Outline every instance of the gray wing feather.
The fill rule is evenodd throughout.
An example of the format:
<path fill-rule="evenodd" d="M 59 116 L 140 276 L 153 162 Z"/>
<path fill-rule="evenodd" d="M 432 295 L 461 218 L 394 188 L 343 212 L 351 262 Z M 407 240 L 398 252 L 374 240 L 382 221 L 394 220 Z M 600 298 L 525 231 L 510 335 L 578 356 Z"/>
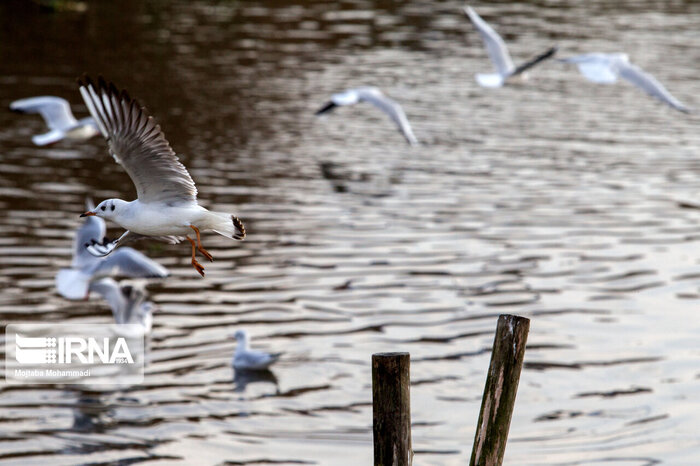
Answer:
<path fill-rule="evenodd" d="M 191 176 L 173 151 L 160 128 L 141 106 L 124 91 L 119 92 L 111 83 L 106 83 L 101 77 L 96 84 L 85 76 L 80 82 L 80 91 L 91 114 L 96 121 L 103 135 L 108 141 L 110 152 L 118 163 L 122 165 L 132 180 L 136 188 L 139 201 L 144 203 L 164 201 L 178 203 L 196 203 L 197 190 Z"/>
<path fill-rule="evenodd" d="M 78 123 L 73 115 L 68 102 L 64 99 L 53 96 L 40 96 L 13 101 L 10 105 L 10 109 L 14 111 L 29 113 L 39 113 L 43 118 L 50 129 L 63 131 L 75 127 Z"/>
<path fill-rule="evenodd" d="M 650 95 L 656 98 L 670 106 L 682 112 L 688 113 L 692 110 L 683 104 L 678 100 L 654 77 L 637 66 L 628 62 L 617 60 L 617 66 L 618 72 L 621 77 L 638 87 Z"/>
<path fill-rule="evenodd" d="M 370 92 L 363 90 L 358 90 L 360 100 L 365 101 L 373 105 L 389 116 L 396 125 L 410 145 L 417 145 L 418 141 L 413 132 L 409 122 L 400 104 L 385 96 L 378 91 Z"/>
<path fill-rule="evenodd" d="M 88 291 L 97 293 L 105 299 L 112 310 L 114 315 L 120 314 L 126 305 L 126 300 L 122 293 L 120 288 L 116 281 L 110 278 L 102 278 L 102 279 L 91 282 Z"/>
<path fill-rule="evenodd" d="M 135 278 L 140 277 L 153 277 L 164 278 L 169 275 L 167 269 L 138 251 L 129 247 L 120 248 L 100 262 L 94 273 L 96 275 L 122 275 Z"/>
<path fill-rule="evenodd" d="M 504 75 L 509 75 L 515 68 L 505 43 L 499 34 L 470 7 L 468 6 L 463 9 L 480 34 L 483 40 L 490 58 L 499 74 Z"/>

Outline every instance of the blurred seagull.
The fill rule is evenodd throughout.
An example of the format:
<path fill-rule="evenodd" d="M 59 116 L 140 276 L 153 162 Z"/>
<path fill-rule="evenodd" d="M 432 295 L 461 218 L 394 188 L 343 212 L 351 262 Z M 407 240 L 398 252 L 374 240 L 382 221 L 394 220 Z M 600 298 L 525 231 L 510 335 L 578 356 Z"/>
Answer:
<path fill-rule="evenodd" d="M 127 230 L 124 234 L 115 241 L 89 245 L 87 249 L 92 255 L 105 256 L 125 242 L 144 237 L 150 237 L 173 244 L 178 243 L 184 235 L 191 245 L 192 251 L 191 263 L 200 275 L 204 277 L 204 267 L 195 259 L 196 249 L 212 262 L 212 257 L 201 244 L 200 231 L 210 230 L 232 239 L 241 240 L 245 237 L 245 230 L 241 221 L 235 216 L 227 213 L 211 212 L 197 204 L 197 188 L 188 171 L 178 159 L 160 128 L 141 106 L 124 91 L 119 92 L 112 83 L 107 83 L 101 76 L 96 84 L 85 75 L 79 82 L 81 94 L 91 114 L 95 119 L 103 136 L 107 139 L 110 153 L 129 175 L 135 185 L 138 199 L 130 202 L 119 199 L 108 199 L 101 202 L 95 209 L 89 210 L 80 216 L 98 216 L 113 221 Z M 188 236 L 189 232 L 196 234 L 196 242 Z"/>
<path fill-rule="evenodd" d="M 524 72 L 541 62 L 551 57 L 557 52 L 557 48 L 553 47 L 529 61 L 522 64 L 516 67 L 513 63 L 505 43 L 498 33 L 476 13 L 474 9 L 469 6 L 462 8 L 482 37 L 491 60 L 495 67 L 497 72 L 488 74 L 480 73 L 476 74 L 476 80 L 483 87 L 500 87 L 505 84 L 508 79 L 520 75 L 524 76 Z"/>
<path fill-rule="evenodd" d="M 32 137 L 33 143 L 39 146 L 54 143 L 62 139 L 86 140 L 100 133 L 93 117 L 87 117 L 77 121 L 71 111 L 70 104 L 65 99 L 53 96 L 40 96 L 13 101 L 10 105 L 10 110 L 20 113 L 27 113 L 31 114 L 38 113 L 43 117 L 50 131 L 46 133 Z"/>
<path fill-rule="evenodd" d="M 153 303 L 146 300 L 146 293 L 142 286 L 125 285 L 121 286 L 114 280 L 110 278 L 104 278 L 90 283 L 90 290 L 99 294 L 106 300 L 112 311 L 114 319 L 117 324 L 136 324 L 140 326 L 145 333 L 149 333 L 152 326 L 152 312 L 155 307 Z"/>
<path fill-rule="evenodd" d="M 249 346 L 249 336 L 246 330 L 238 330 L 232 336 L 237 340 L 237 344 L 231 365 L 236 369 L 243 370 L 265 370 L 279 359 L 282 353 L 268 353 L 260 351 L 251 350 Z"/>
<path fill-rule="evenodd" d="M 359 87 L 346 90 L 340 93 L 333 94 L 330 101 L 317 111 L 315 115 L 320 115 L 331 111 L 337 106 L 346 106 L 355 104 L 359 102 L 367 102 L 373 105 L 389 116 L 396 125 L 410 145 L 414 146 L 419 143 L 413 132 L 406 116 L 401 106 L 393 100 L 388 98 L 377 87 Z"/>
<path fill-rule="evenodd" d="M 70 268 L 61 269 L 56 276 L 56 286 L 59 293 L 64 297 L 71 300 L 86 299 L 91 289 L 91 283 L 108 276 L 119 275 L 135 278 L 165 278 L 170 274 L 164 267 L 137 251 L 129 247 L 121 248 L 112 255 L 100 258 L 94 256 L 87 251 L 86 246 L 92 244 L 103 241 L 106 230 L 105 221 L 95 216 L 88 216 L 84 223 L 76 233 L 74 243 L 73 260 Z M 86 200 L 86 206 L 88 210 L 94 209 L 94 205 L 91 200 Z"/>
<path fill-rule="evenodd" d="M 694 111 L 680 102 L 654 77 L 629 61 L 628 55 L 621 53 L 590 53 L 559 59 L 559 62 L 575 64 L 583 76 L 590 81 L 597 83 L 610 84 L 614 83 L 621 77 L 638 87 L 648 94 L 675 109 L 685 113 L 690 113 Z"/>

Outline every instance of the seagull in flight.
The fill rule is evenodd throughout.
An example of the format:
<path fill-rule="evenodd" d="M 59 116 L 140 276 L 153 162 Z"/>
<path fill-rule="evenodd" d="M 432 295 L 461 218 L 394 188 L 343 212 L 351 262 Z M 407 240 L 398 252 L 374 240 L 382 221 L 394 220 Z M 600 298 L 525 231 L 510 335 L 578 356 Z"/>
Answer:
<path fill-rule="evenodd" d="M 106 228 L 104 220 L 96 216 L 88 216 L 82 225 L 76 233 L 73 251 L 73 260 L 70 268 L 64 268 L 59 271 L 56 277 L 56 286 L 59 293 L 65 298 L 73 300 L 87 299 L 89 292 L 93 291 L 92 284 L 100 279 L 116 275 L 126 276 L 132 278 L 165 278 L 170 274 L 164 267 L 132 248 L 128 247 L 121 248 L 108 257 L 95 257 L 87 251 L 86 246 L 97 243 L 102 242 L 106 232 Z M 88 199 L 85 206 L 89 210 L 94 209 L 94 204 Z"/>
<path fill-rule="evenodd" d="M 496 68 L 496 73 L 480 73 L 476 74 L 476 80 L 483 87 L 502 87 L 509 79 L 520 75 L 524 76 L 524 72 L 543 61 L 553 56 L 557 51 L 557 47 L 552 47 L 545 52 L 526 62 L 516 67 L 511 58 L 505 43 L 499 34 L 486 22 L 479 16 L 473 8 L 465 6 L 464 11 L 481 35 L 491 60 Z"/>
<path fill-rule="evenodd" d="M 648 94 L 675 109 L 684 113 L 692 113 L 693 109 L 689 108 L 677 99 L 653 76 L 630 62 L 627 54 L 621 53 L 589 53 L 560 59 L 557 61 L 576 65 L 583 76 L 590 81 L 597 83 L 611 84 L 622 78 L 633 84 Z"/>
<path fill-rule="evenodd" d="M 42 146 L 57 142 L 62 139 L 79 140 L 86 140 L 100 133 L 94 118 L 88 117 L 78 120 L 73 116 L 69 102 L 62 98 L 53 96 L 38 96 L 14 101 L 10 105 L 10 110 L 15 112 L 32 114 L 39 113 L 45 121 L 50 131 L 46 133 L 33 136 L 32 140 L 35 145 Z"/>
<path fill-rule="evenodd" d="M 351 89 L 331 95 L 331 100 L 315 113 L 317 116 L 332 111 L 335 107 L 352 105 L 361 102 L 367 102 L 373 105 L 390 117 L 401 132 L 408 143 L 413 146 L 418 145 L 418 141 L 415 136 L 404 112 L 401 106 L 393 100 L 387 97 L 377 87 L 360 87 Z"/>
<path fill-rule="evenodd" d="M 283 353 L 268 353 L 260 351 L 251 350 L 249 344 L 249 336 L 246 330 L 241 329 L 235 332 L 233 336 L 237 341 L 237 345 L 235 351 L 232 361 L 232 365 L 235 369 L 244 370 L 266 370 L 271 365 L 277 361 Z"/>
<path fill-rule="evenodd" d="M 127 230 L 116 241 L 88 245 L 88 252 L 97 256 L 106 256 L 120 245 L 128 241 L 148 237 L 173 244 L 179 243 L 183 236 L 191 245 L 191 263 L 197 272 L 204 278 L 204 268 L 196 259 L 196 250 L 212 262 L 213 257 L 202 245 L 199 232 L 209 230 L 231 239 L 242 240 L 245 236 L 245 228 L 237 216 L 228 213 L 212 212 L 197 204 L 197 188 L 188 171 L 179 160 L 160 128 L 142 107 L 123 90 L 119 91 L 112 83 L 107 83 L 101 76 L 95 84 L 87 75 L 78 81 L 80 92 L 90 112 L 107 142 L 112 156 L 126 171 L 136 187 L 137 199 L 130 202 L 119 199 L 108 199 L 103 201 L 94 209 L 87 211 L 80 216 L 96 216 L 113 221 Z M 193 232 L 197 242 L 188 236 Z"/>
<path fill-rule="evenodd" d="M 106 300 L 112 311 L 114 319 L 117 324 L 135 324 L 140 326 L 144 334 L 149 333 L 152 327 L 152 313 L 156 306 L 151 302 L 146 300 L 147 296 L 143 286 L 129 285 L 120 286 L 116 281 L 110 278 L 103 278 L 90 284 L 90 290 L 99 294 Z"/>

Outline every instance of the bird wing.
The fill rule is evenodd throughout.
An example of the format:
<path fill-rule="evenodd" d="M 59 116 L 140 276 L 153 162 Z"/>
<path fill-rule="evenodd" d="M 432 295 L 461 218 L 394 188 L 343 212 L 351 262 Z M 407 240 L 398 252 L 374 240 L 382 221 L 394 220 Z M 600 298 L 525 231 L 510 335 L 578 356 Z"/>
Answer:
<path fill-rule="evenodd" d="M 93 273 L 97 276 L 116 275 L 122 275 L 134 278 L 145 277 L 151 277 L 164 278 L 169 276 L 169 271 L 159 264 L 133 248 L 127 247 L 122 247 L 117 250 L 101 261 Z"/>
<path fill-rule="evenodd" d="M 108 142 L 110 152 L 117 162 L 123 166 L 135 185 L 139 201 L 143 203 L 164 202 L 175 204 L 182 203 L 196 203 L 197 190 L 191 176 L 173 151 L 160 128 L 141 106 L 124 91 L 119 92 L 112 83 L 107 83 L 100 77 L 96 85 L 90 78 L 85 76 L 79 81 L 81 94 L 91 114 L 96 121 L 101 132 Z"/>
<path fill-rule="evenodd" d="M 10 105 L 10 110 L 25 113 L 38 113 L 42 116 L 50 130 L 66 130 L 76 126 L 78 122 L 73 115 L 70 108 L 70 104 L 63 98 L 52 96 L 40 96 L 13 101 Z"/>
<path fill-rule="evenodd" d="M 506 44 L 497 32 L 477 14 L 473 8 L 466 6 L 464 10 L 467 15 L 479 32 L 483 40 L 490 58 L 499 74 L 508 75 L 515 69 L 513 62 L 509 54 Z"/>
<path fill-rule="evenodd" d="M 260 351 L 249 350 L 235 354 L 234 362 L 234 366 L 243 369 L 256 369 L 258 370 L 267 368 L 280 358 L 281 353 L 270 354 Z"/>
<path fill-rule="evenodd" d="M 652 96 L 672 107 L 684 113 L 690 113 L 691 109 L 683 104 L 670 93 L 657 79 L 634 64 L 619 59 L 616 63 L 620 77 L 630 82 Z"/>
<path fill-rule="evenodd" d="M 91 282 L 89 286 L 89 291 L 97 293 L 105 299 L 110 307 L 116 320 L 118 315 L 122 314 L 126 304 L 126 301 L 118 284 L 116 281 L 110 278 L 102 278 L 102 279 Z"/>
<path fill-rule="evenodd" d="M 394 122 L 402 133 L 405 138 L 410 145 L 417 145 L 418 141 L 413 132 L 409 122 L 400 104 L 389 98 L 384 95 L 376 89 L 370 90 L 358 90 L 360 100 L 365 101 L 373 105 L 389 116 Z"/>
<path fill-rule="evenodd" d="M 170 244 L 177 244 L 184 238 L 177 236 L 145 236 L 126 230 L 120 237 L 115 240 L 109 241 L 106 237 L 102 242 L 98 241 L 93 241 L 85 245 L 85 247 L 88 253 L 96 257 L 103 257 L 110 254 L 119 246 L 123 244 L 148 238 Z"/>
<path fill-rule="evenodd" d="M 517 67 L 511 72 L 510 76 L 514 76 L 523 73 L 527 70 L 540 63 L 552 57 L 557 53 L 558 47 L 551 47 L 551 48 L 528 61 L 523 63 Z"/>

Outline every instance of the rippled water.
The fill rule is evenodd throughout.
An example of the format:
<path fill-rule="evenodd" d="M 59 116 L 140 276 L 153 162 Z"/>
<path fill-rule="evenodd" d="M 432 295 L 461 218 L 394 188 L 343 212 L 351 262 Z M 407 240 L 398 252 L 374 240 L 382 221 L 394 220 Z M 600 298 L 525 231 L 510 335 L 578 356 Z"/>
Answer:
<path fill-rule="evenodd" d="M 314 1 L 295 6 L 284 2 L 96 2 L 83 13 L 41 11 L 30 3 L 16 0 L 0 3 L 0 106 L 20 97 L 48 94 L 66 97 L 85 115 L 73 79 L 83 72 L 103 73 L 148 106 L 197 182 L 203 205 L 239 214 L 250 234 L 243 244 L 208 235 L 203 242 L 216 258 L 201 280 L 189 264 L 189 246 L 138 245 L 172 271 L 172 278 L 148 287 L 157 306 L 145 384 L 124 391 L 102 392 L 63 387 L 0 387 L 0 459 L 26 464 L 49 461 L 54 464 L 123 462 L 358 465 L 371 463 L 371 353 L 388 350 L 411 352 L 413 441 L 417 464 L 464 465 L 470 453 L 497 315 L 516 312 L 533 320 L 506 456 L 507 464 L 694 464 L 700 455 L 699 416 L 700 201 L 699 118 L 669 110 L 628 85 L 594 86 L 573 70 L 551 62 L 534 71 L 527 82 L 496 90 L 478 89 L 472 74 L 491 69 L 479 37 L 462 15 L 460 2 Z M 70 263 L 71 241 L 85 197 L 134 196 L 130 180 L 106 153 L 104 141 L 63 142 L 46 149 L 33 147 L 29 137 L 43 129 L 40 119 L 0 111 L 0 310 L 4 322 L 110 322 L 111 314 L 103 301 L 67 302 L 55 294 L 55 272 Z M 699 107 L 700 3 L 633 1 L 473 5 L 510 43 L 513 56 L 525 59 L 557 43 L 561 54 L 625 50 L 634 62 L 655 74 L 683 102 Z M 358 85 L 377 85 L 403 104 L 422 146 L 410 149 L 387 120 L 370 107 L 355 106 L 318 120 L 312 114 L 332 92 Z M 229 363 L 235 344 L 228 335 L 241 326 L 253 333 L 255 347 L 286 352 L 285 360 L 259 381 L 235 377 Z"/>

